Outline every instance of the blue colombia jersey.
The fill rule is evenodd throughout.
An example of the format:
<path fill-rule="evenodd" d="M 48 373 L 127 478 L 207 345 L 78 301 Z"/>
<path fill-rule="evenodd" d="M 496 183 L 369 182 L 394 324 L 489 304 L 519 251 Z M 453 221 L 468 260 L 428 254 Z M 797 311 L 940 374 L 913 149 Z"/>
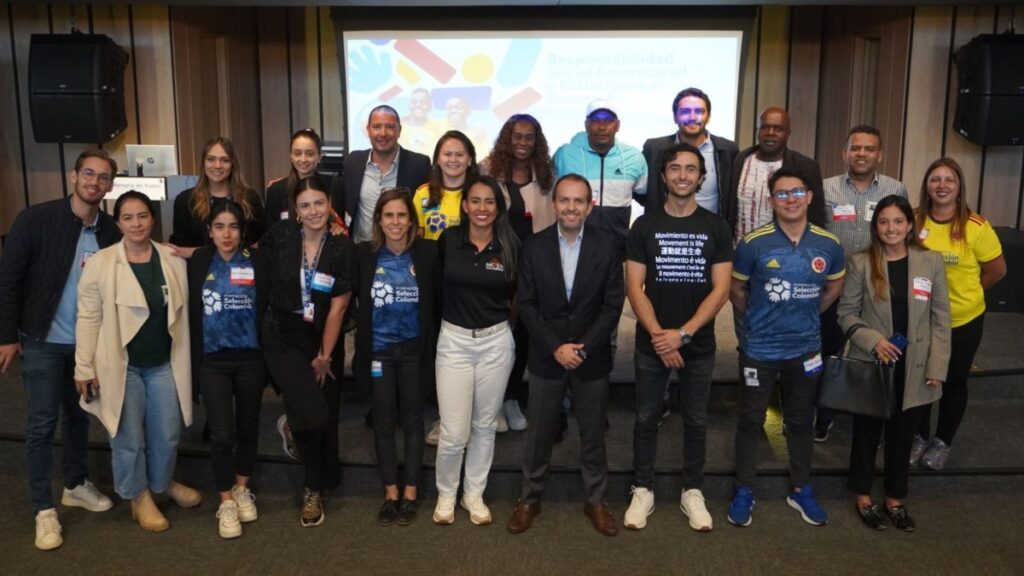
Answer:
<path fill-rule="evenodd" d="M 398 257 L 383 246 L 379 252 L 371 290 L 372 301 L 373 351 L 377 352 L 395 344 L 416 338 L 420 335 L 419 316 L 419 290 L 411 254 L 408 250 Z"/>
<path fill-rule="evenodd" d="M 733 278 L 749 282 L 749 294 L 745 319 L 745 341 L 742 348 L 745 355 L 758 361 L 777 361 L 790 359 L 820 350 L 820 296 L 826 281 L 840 279 L 845 273 L 844 253 L 837 237 L 816 225 L 809 225 L 798 243 L 794 244 L 773 222 L 750 232 L 737 246 L 733 272 Z"/>
<path fill-rule="evenodd" d="M 231 260 L 226 263 L 217 253 L 213 256 L 203 288 L 203 348 L 206 355 L 225 349 L 259 349 L 256 302 L 255 270 L 248 250 L 244 249 L 235 253 Z"/>

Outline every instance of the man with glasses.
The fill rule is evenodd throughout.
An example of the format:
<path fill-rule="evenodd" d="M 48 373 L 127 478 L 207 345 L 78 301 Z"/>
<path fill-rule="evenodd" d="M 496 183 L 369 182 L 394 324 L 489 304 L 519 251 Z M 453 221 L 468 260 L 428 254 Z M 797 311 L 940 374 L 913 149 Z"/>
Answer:
<path fill-rule="evenodd" d="M 36 515 L 36 547 L 42 551 L 60 547 L 63 541 L 51 490 L 52 441 L 58 420 L 62 418 L 63 468 L 64 487 L 61 502 L 64 506 L 79 507 L 96 512 L 109 510 L 113 503 L 87 479 L 87 444 L 89 423 L 86 414 L 80 407 L 73 380 L 78 281 L 90 256 L 119 240 L 121 235 L 112 217 L 99 210 L 100 203 L 112 187 L 117 165 L 104 150 L 90 149 L 80 154 L 69 177 L 74 191 L 69 197 L 28 207 L 17 217 L 8 236 L 0 266 L 0 371 L 7 371 L 17 354 L 22 354 L 22 373 L 28 405 L 27 427 L 25 437 L 29 485 L 33 511 Z"/>
<path fill-rule="evenodd" d="M 808 187 L 806 177 L 794 169 L 784 167 L 776 171 L 769 181 L 774 220 L 745 236 L 737 246 L 729 296 L 735 308 L 744 315 L 746 337 L 740 344 L 740 402 L 735 444 L 736 485 L 734 499 L 728 511 L 728 522 L 738 526 L 749 526 L 752 520 L 758 449 L 767 404 L 776 380 L 782 385 L 783 413 L 789 457 L 791 489 L 787 501 L 810 525 L 828 524 L 828 515 L 817 503 L 809 482 L 813 445 L 813 420 L 819 382 L 823 369 L 821 352 L 819 316 L 841 293 L 845 271 L 844 254 L 838 238 L 822 228 L 809 222 L 807 213 L 816 191 Z"/>

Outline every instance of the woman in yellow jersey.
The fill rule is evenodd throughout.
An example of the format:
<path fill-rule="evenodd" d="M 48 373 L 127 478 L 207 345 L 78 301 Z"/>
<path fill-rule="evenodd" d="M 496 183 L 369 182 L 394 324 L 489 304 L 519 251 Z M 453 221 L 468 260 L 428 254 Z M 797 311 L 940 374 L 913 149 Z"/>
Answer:
<path fill-rule="evenodd" d="M 435 146 L 433 157 L 433 166 L 429 182 L 419 187 L 416 191 L 413 198 L 419 220 L 420 230 L 426 239 L 436 240 L 445 229 L 458 225 L 460 221 L 460 204 L 463 190 L 473 183 L 479 175 L 474 145 L 466 135 L 455 130 L 444 133 Z"/>
<path fill-rule="evenodd" d="M 925 468 L 943 470 L 949 457 L 951 446 L 966 409 L 968 396 L 967 383 L 973 359 L 982 338 L 985 307 L 984 291 L 998 282 L 1006 273 L 1006 264 L 999 241 L 989 222 L 968 208 L 962 170 L 953 158 L 940 158 L 931 164 L 923 178 L 915 228 L 923 246 L 942 253 L 947 274 L 952 326 L 952 349 L 947 376 L 939 406 L 938 423 L 934 437 L 928 442 L 930 418 L 925 414 L 914 441 L 910 459 L 912 465 L 919 461 Z"/>

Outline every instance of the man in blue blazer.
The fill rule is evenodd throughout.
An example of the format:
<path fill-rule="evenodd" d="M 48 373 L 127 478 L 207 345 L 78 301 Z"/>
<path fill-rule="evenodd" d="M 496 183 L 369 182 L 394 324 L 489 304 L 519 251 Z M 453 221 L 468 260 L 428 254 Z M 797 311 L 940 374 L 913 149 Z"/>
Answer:
<path fill-rule="evenodd" d="M 584 511 L 600 533 L 614 537 L 618 530 L 604 497 L 607 480 L 607 459 L 604 436 L 610 371 L 613 365 L 610 337 L 619 320 L 624 298 L 624 284 L 617 243 L 611 234 L 584 223 L 592 208 L 593 195 L 588 181 L 580 175 L 568 174 L 557 180 L 553 194 L 557 223 L 528 239 L 523 250 L 518 288 L 519 311 L 531 336 L 528 365 L 530 372 L 530 403 L 527 443 L 524 451 L 521 495 L 507 528 L 512 534 L 528 530 L 533 519 L 540 511 L 540 503 L 566 388 L 571 386 L 581 437 L 581 467 L 586 500 Z"/>
<path fill-rule="evenodd" d="M 371 143 L 371 149 L 353 151 L 345 157 L 341 180 L 342 188 L 334 191 L 333 202 L 349 221 L 350 233 L 355 243 L 370 240 L 372 233 L 372 215 L 382 188 L 405 187 L 412 191 L 428 180 L 431 167 L 430 159 L 424 155 L 403 148 L 397 143 L 401 133 L 401 122 L 398 113 L 390 106 L 382 105 L 374 108 L 368 117 L 367 133 Z"/>

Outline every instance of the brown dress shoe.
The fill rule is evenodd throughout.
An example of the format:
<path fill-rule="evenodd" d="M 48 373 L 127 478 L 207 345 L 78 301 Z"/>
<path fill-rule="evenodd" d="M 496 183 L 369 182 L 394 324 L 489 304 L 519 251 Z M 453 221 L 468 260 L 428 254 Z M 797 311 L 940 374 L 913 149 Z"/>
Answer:
<path fill-rule="evenodd" d="M 596 530 L 602 534 L 608 536 L 616 536 L 618 533 L 618 529 L 608 507 L 607 503 L 603 503 L 596 505 L 586 503 L 584 507 L 584 512 L 587 517 L 590 518 Z"/>
<path fill-rule="evenodd" d="M 541 511 L 540 503 L 530 504 L 521 501 L 517 501 L 512 516 L 509 521 L 507 527 L 508 531 L 512 534 L 518 534 L 524 532 L 530 528 L 532 521 Z"/>
<path fill-rule="evenodd" d="M 166 531 L 169 527 L 169 523 L 159 510 L 155 503 L 149 490 L 145 490 L 131 501 L 130 506 L 132 518 L 137 521 L 142 528 L 148 531 L 155 532 Z"/>
<path fill-rule="evenodd" d="M 172 480 L 165 494 L 170 498 L 179 506 L 185 508 L 193 508 L 197 506 L 201 503 L 202 499 L 201 493 L 194 489 L 178 482 Z"/>

